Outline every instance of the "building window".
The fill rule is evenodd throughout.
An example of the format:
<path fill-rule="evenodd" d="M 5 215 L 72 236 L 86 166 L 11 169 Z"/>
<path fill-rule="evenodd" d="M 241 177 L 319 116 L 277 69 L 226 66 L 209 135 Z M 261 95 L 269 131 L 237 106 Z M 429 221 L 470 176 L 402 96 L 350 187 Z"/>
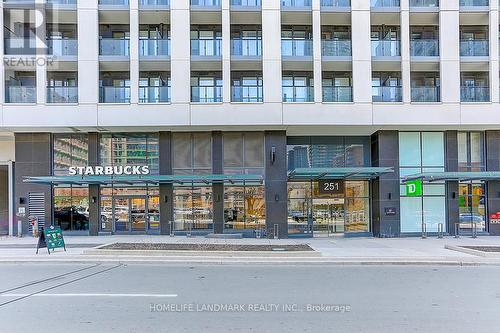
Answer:
<path fill-rule="evenodd" d="M 264 134 L 260 132 L 248 132 L 246 133 L 232 132 L 230 133 L 224 133 L 223 137 L 224 155 L 224 174 L 264 174 Z"/>
<path fill-rule="evenodd" d="M 205 133 L 172 133 L 173 167 L 174 174 L 186 175 L 187 174 L 210 174 L 212 170 L 212 139 L 210 131 Z"/>
<path fill-rule="evenodd" d="M 88 140 L 86 135 L 76 134 L 54 134 L 53 145 L 53 175 L 67 175 L 69 167 L 88 166 Z"/>
<path fill-rule="evenodd" d="M 437 232 L 439 223 L 442 223 L 446 232 L 446 210 L 445 187 L 444 182 L 435 182 L 423 185 L 423 195 L 420 197 L 407 197 L 404 184 L 401 184 L 400 194 L 401 194 L 401 233 L 421 232 L 422 223 L 427 223 L 427 231 L 433 232 Z M 400 173 L 401 177 L 424 172 L 444 172 L 444 136 L 442 132 L 399 132 L 399 151 Z"/>
<path fill-rule="evenodd" d="M 265 228 L 265 195 L 263 186 L 226 186 L 224 190 L 224 215 L 225 229 L 233 230 L 254 229 Z"/>
<path fill-rule="evenodd" d="M 76 186 L 64 187 L 54 186 L 53 203 L 53 210 L 54 218 L 53 216 L 54 225 L 59 226 L 64 231 L 87 231 L 89 228 L 89 198 L 88 187 L 78 187 Z"/>

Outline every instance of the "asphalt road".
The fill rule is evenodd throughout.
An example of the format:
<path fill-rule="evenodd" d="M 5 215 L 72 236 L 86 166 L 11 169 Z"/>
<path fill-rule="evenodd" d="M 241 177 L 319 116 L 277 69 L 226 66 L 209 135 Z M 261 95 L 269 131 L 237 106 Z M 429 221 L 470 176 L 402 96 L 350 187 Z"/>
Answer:
<path fill-rule="evenodd" d="M 399 332 L 495 332 L 500 328 L 500 267 L 400 266 L 273 266 L 234 265 L 196 266 L 133 264 L 0 264 L 0 332 L 239 332 Z"/>

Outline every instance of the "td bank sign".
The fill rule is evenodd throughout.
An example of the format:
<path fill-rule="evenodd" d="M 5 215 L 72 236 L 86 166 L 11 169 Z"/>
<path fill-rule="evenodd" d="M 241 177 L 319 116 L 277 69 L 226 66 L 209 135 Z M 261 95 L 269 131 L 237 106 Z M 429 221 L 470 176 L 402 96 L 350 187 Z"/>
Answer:
<path fill-rule="evenodd" d="M 409 196 L 422 196 L 422 180 L 418 179 L 417 180 L 407 181 L 406 182 L 406 195 Z"/>
<path fill-rule="evenodd" d="M 149 175 L 150 171 L 149 166 L 145 165 L 125 165 L 123 166 L 94 166 L 72 167 L 68 167 L 68 173 L 70 176 L 74 176 L 78 175 L 83 176 L 92 176 L 105 175 L 109 176 L 118 175 Z"/>

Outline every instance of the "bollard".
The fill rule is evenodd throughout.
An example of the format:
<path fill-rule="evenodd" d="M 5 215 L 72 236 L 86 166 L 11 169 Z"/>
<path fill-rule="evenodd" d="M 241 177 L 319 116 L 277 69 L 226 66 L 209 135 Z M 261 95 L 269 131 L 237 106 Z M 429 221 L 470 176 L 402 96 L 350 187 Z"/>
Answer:
<path fill-rule="evenodd" d="M 175 236 L 174 227 L 174 223 L 173 221 L 169 221 L 170 229 L 170 237 L 174 237 Z"/>
<path fill-rule="evenodd" d="M 192 235 L 192 221 L 189 221 L 187 224 L 187 232 L 186 236 L 189 237 L 193 236 Z"/>
<path fill-rule="evenodd" d="M 424 239 L 428 238 L 427 237 L 427 227 L 426 223 L 422 222 L 422 227 L 421 225 L 422 230 L 422 234 L 421 238 Z"/>
<path fill-rule="evenodd" d="M 274 224 L 273 233 L 273 237 L 274 239 L 278 239 L 279 237 L 279 226 L 278 224 Z"/>
<path fill-rule="evenodd" d="M 444 232 L 444 230 L 443 232 L 444 228 L 443 223 L 439 223 L 438 226 L 438 238 L 441 239 L 443 238 Z"/>
<path fill-rule="evenodd" d="M 460 225 L 459 223 L 455 223 L 455 236 L 453 237 L 457 238 L 460 238 Z"/>
<path fill-rule="evenodd" d="M 474 222 L 472 224 L 471 234 L 472 232 L 471 238 L 477 238 L 477 224 L 478 223 Z"/>
<path fill-rule="evenodd" d="M 17 237 L 22 237 L 22 222 L 23 221 L 19 220 L 17 222 Z"/>

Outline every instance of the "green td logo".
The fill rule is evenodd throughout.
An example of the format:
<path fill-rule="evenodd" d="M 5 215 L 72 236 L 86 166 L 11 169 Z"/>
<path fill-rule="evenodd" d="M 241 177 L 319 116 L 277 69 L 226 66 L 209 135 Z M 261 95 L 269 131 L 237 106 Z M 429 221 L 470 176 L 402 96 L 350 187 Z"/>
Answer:
<path fill-rule="evenodd" d="M 406 195 L 409 196 L 421 196 L 422 194 L 422 180 L 418 179 L 418 180 L 407 181 L 406 184 Z"/>

